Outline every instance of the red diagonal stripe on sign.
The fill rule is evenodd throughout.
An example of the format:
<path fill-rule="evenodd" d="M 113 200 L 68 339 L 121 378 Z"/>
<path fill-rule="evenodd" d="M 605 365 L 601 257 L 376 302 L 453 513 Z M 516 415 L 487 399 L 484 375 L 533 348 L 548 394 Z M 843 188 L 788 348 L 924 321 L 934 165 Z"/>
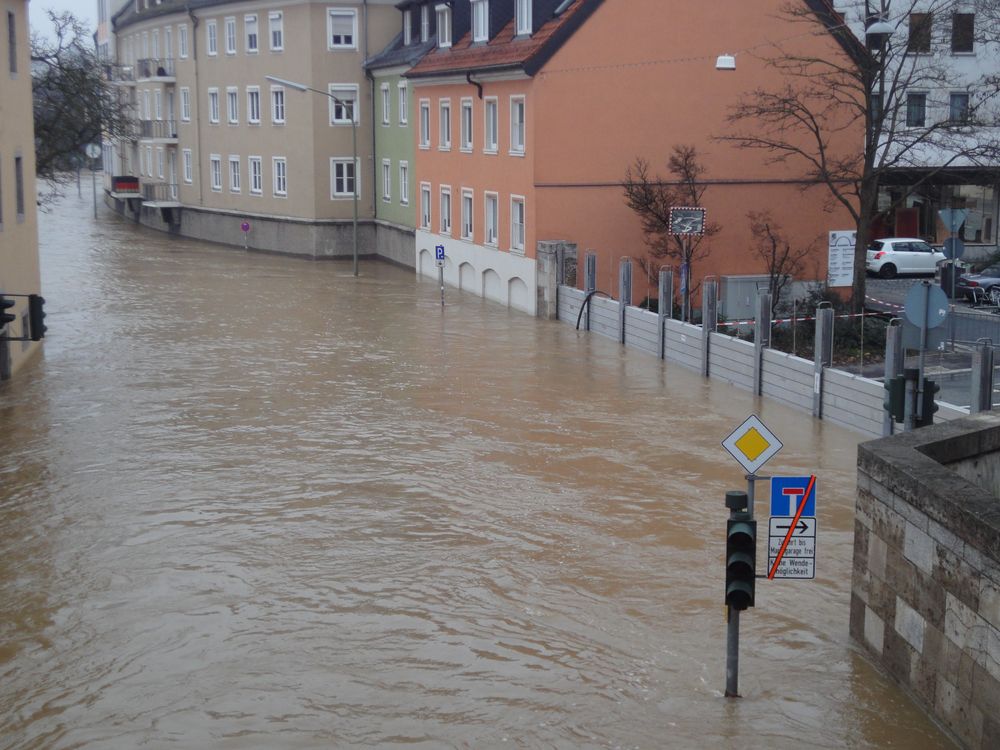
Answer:
<path fill-rule="evenodd" d="M 768 579 L 773 580 L 780 562 L 804 510 L 807 500 L 813 491 L 816 480 L 816 475 L 811 475 L 807 488 L 800 502 L 795 515 L 776 557 L 768 574 Z"/>

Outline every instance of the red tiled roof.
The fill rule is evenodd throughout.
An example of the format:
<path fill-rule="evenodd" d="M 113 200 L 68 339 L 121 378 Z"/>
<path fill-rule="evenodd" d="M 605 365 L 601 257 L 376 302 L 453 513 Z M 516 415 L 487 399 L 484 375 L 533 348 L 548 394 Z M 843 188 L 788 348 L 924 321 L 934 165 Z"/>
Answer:
<path fill-rule="evenodd" d="M 557 31 L 567 25 L 583 6 L 587 5 L 587 0 L 574 0 L 573 4 L 557 17 L 549 19 L 529 38 L 515 39 L 516 21 L 512 19 L 495 37 L 486 44 L 478 43 L 473 46 L 471 32 L 466 34 L 450 48 L 437 48 L 428 54 L 408 72 L 407 76 L 424 76 L 452 72 L 463 72 L 471 70 L 514 67 L 523 66 L 542 50 Z"/>

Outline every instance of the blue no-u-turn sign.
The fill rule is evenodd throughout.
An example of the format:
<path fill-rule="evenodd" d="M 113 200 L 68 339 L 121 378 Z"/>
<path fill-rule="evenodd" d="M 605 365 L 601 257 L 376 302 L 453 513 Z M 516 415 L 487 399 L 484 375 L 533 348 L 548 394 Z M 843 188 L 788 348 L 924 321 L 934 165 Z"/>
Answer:
<path fill-rule="evenodd" d="M 445 249 L 444 245 L 436 245 L 435 250 L 435 260 L 445 260 Z"/>
<path fill-rule="evenodd" d="M 810 476 L 804 477 L 772 477 L 770 494 L 771 516 L 795 516 L 799 506 L 810 482 Z M 809 496 L 806 501 L 802 516 L 811 517 L 816 516 L 816 490 L 814 484 Z"/>

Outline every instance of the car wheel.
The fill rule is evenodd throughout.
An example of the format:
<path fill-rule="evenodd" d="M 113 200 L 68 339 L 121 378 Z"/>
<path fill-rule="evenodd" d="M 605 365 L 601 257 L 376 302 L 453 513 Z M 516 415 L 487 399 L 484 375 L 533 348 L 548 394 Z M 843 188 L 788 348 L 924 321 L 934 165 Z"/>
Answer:
<path fill-rule="evenodd" d="M 886 279 L 890 279 L 895 278 L 897 274 L 897 270 L 895 265 L 891 263 L 885 263 L 880 269 L 878 273 L 881 278 Z"/>
<path fill-rule="evenodd" d="M 994 305 L 1000 306 L 1000 286 L 994 286 L 989 288 L 987 295 L 991 304 Z"/>

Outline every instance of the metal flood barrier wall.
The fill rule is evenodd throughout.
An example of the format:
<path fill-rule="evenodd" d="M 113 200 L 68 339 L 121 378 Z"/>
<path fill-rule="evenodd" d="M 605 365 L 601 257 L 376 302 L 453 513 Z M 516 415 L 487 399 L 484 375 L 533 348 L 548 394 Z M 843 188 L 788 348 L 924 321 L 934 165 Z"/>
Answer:
<path fill-rule="evenodd" d="M 819 416 L 825 420 L 869 437 L 881 437 L 884 433 L 885 412 L 883 402 L 885 392 L 882 382 L 826 367 L 817 373 L 815 362 L 767 348 L 762 349 L 759 366 L 755 366 L 757 348 L 754 343 L 716 332 L 704 336 L 702 326 L 662 317 L 663 359 L 753 393 L 759 377 L 759 395 L 807 413 L 816 413 L 816 388 L 819 388 Z M 594 295 L 581 319 L 580 328 L 589 330 L 659 358 L 661 353 L 660 315 L 640 308 L 622 305 L 620 301 Z M 572 287 L 559 286 L 558 318 L 574 326 L 587 293 Z M 968 409 L 940 403 L 935 419 L 943 422 L 968 415 Z M 707 364 L 704 358 L 704 345 L 708 346 Z"/>

